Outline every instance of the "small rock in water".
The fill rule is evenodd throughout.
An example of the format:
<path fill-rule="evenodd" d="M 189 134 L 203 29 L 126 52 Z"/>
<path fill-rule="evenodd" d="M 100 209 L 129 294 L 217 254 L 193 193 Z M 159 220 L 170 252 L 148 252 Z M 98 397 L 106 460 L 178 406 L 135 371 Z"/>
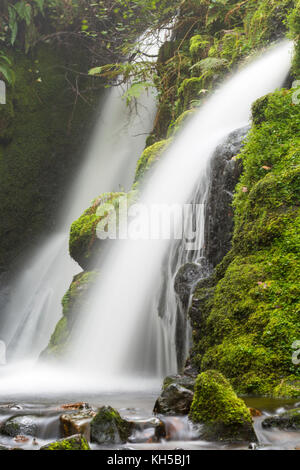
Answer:
<path fill-rule="evenodd" d="M 255 443 L 250 443 L 248 449 L 251 450 L 256 450 L 257 448 L 257 444 Z"/>
<path fill-rule="evenodd" d="M 250 413 L 252 417 L 258 417 L 262 416 L 262 412 L 260 410 L 253 408 L 249 408 Z"/>
<path fill-rule="evenodd" d="M 62 425 L 63 429 L 64 436 L 68 437 L 76 434 L 81 434 L 85 436 L 90 441 L 90 424 L 92 420 L 97 413 L 91 409 L 82 409 L 81 411 L 77 411 L 73 413 L 67 413 L 60 416 L 60 421 Z"/>
<path fill-rule="evenodd" d="M 29 441 L 29 438 L 25 436 L 21 435 L 18 435 L 13 439 L 17 442 L 25 442 Z"/>
<path fill-rule="evenodd" d="M 78 403 L 65 404 L 61 405 L 61 408 L 64 409 L 77 410 L 90 409 L 90 407 L 88 403 L 82 402 L 76 402 Z"/>
<path fill-rule="evenodd" d="M 33 438 L 32 445 L 39 445 L 36 439 L 37 438 Z"/>

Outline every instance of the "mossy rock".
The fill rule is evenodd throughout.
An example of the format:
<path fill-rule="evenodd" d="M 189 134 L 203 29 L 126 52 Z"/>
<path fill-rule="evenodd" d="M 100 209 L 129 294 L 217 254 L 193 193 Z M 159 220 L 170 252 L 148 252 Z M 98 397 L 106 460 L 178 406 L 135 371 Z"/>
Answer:
<path fill-rule="evenodd" d="M 196 380 L 195 389 L 195 393 L 189 416 L 192 421 L 204 425 L 203 429 L 201 433 L 202 438 L 212 440 L 233 441 L 249 441 L 254 442 L 256 438 L 252 424 L 252 419 L 249 410 L 241 399 L 237 397 L 230 384 L 218 371 L 210 370 L 200 374 Z"/>
<path fill-rule="evenodd" d="M 100 274 L 96 271 L 89 272 L 84 272 L 80 273 L 74 277 L 70 286 L 62 300 L 63 314 L 62 318 L 58 322 L 52 335 L 48 346 L 41 354 L 40 359 L 50 359 L 61 356 L 68 349 L 68 342 L 74 325 L 80 314 L 84 309 L 88 309 L 89 303 L 89 293 Z"/>
<path fill-rule="evenodd" d="M 102 406 L 98 411 L 96 415 L 91 422 L 90 426 L 91 432 L 91 438 L 92 442 L 96 442 L 99 444 L 118 444 L 123 443 L 127 441 L 131 433 L 133 428 L 133 424 L 121 418 L 121 417 L 118 411 L 109 406 Z"/>
<path fill-rule="evenodd" d="M 100 223 L 110 219 L 111 216 L 118 225 L 119 208 L 121 201 L 126 199 L 129 206 L 134 199 L 136 193 L 133 191 L 130 193 L 118 192 L 104 193 L 94 200 L 92 205 L 71 225 L 70 233 L 69 248 L 71 257 L 84 269 L 90 269 L 97 266 L 99 254 L 105 245 L 106 240 L 100 240 L 98 236 L 97 231 Z"/>
<path fill-rule="evenodd" d="M 59 440 L 46 445 L 40 448 L 40 450 L 53 451 L 57 451 L 61 450 L 70 451 L 80 450 L 81 451 L 90 450 L 90 448 L 86 438 L 79 434 L 71 436 L 71 437 Z"/>
<path fill-rule="evenodd" d="M 300 431 L 300 408 L 290 410 L 286 411 L 279 415 L 273 416 L 268 417 L 264 419 L 262 423 L 262 427 L 266 429 L 275 428 L 292 431 Z"/>
<path fill-rule="evenodd" d="M 193 108 L 183 112 L 175 121 L 176 122 L 171 123 L 168 129 L 168 138 L 170 137 L 174 137 L 179 131 L 183 129 L 183 128 L 193 115 L 195 114 L 196 110 L 197 109 Z"/>
<path fill-rule="evenodd" d="M 239 157 L 243 164 L 243 172 L 234 197 L 235 206 L 233 247 L 221 264 L 216 269 L 207 286 L 200 283 L 195 291 L 190 312 L 192 322 L 194 343 L 191 356 L 193 364 L 200 371 L 217 369 L 227 377 L 237 393 L 251 395 L 266 395 L 286 397 L 296 397 L 299 393 L 297 388 L 288 386 L 290 376 L 296 384 L 300 377 L 300 369 L 292 361 L 292 344 L 300 338 L 299 303 L 299 269 L 300 263 L 299 240 L 300 218 L 299 205 L 300 171 L 300 140 L 296 129 L 300 127 L 300 106 L 294 106 L 292 100 L 293 90 L 281 90 L 268 95 L 253 105 L 254 123 Z"/>
<path fill-rule="evenodd" d="M 137 164 L 134 182 L 136 183 L 142 180 L 148 172 L 155 164 L 160 158 L 171 142 L 171 139 L 167 139 L 155 143 L 145 149 L 138 161 Z"/>

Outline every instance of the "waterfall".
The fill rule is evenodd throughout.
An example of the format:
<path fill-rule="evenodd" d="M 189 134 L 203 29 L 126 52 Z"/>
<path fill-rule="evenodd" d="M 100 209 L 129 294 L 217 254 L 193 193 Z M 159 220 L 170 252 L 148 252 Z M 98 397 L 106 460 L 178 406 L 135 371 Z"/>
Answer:
<path fill-rule="evenodd" d="M 190 246 L 190 240 L 156 239 L 147 239 L 144 213 L 137 213 L 134 220 L 135 227 L 140 227 L 141 240 L 116 240 L 112 245 L 100 268 L 101 276 L 92 291 L 88 311 L 82 311 L 72 337 L 68 358 L 53 366 L 41 364 L 34 369 L 29 370 L 22 366 L 8 371 L 1 381 L 1 395 L 12 391 L 57 393 L 69 390 L 80 392 L 106 390 L 136 390 L 158 385 L 164 375 L 177 372 L 178 362 L 176 349 L 177 305 L 174 284 L 176 274 L 181 265 L 192 261 L 200 270 L 204 268 L 202 257 L 204 239 L 205 203 L 210 185 L 210 161 L 217 146 L 231 132 L 249 124 L 251 105 L 255 100 L 283 84 L 291 65 L 291 44 L 285 41 L 273 48 L 229 78 L 207 101 L 187 124 L 150 173 L 143 186 L 140 198 L 140 206 L 150 211 L 154 205 L 183 205 L 190 202 L 196 202 L 200 209 L 197 213 L 197 238 L 192 250 L 185 249 Z M 183 342 L 187 351 L 189 332 L 184 318 L 185 325 Z M 154 231 L 159 228 L 159 220 L 152 220 Z M 61 279 L 62 273 L 56 268 L 56 276 Z M 109 165 L 107 156 L 104 164 Z"/>
<path fill-rule="evenodd" d="M 54 328 L 62 313 L 61 300 L 68 288 L 74 275 L 80 272 L 80 268 L 69 256 L 68 242 L 70 225 L 90 204 L 100 193 L 113 191 L 128 190 L 132 184 L 137 160 L 144 148 L 146 138 L 152 130 L 156 111 L 156 92 L 154 87 L 142 93 L 131 110 L 122 97 L 125 90 L 123 85 L 111 87 L 101 108 L 90 144 L 78 174 L 67 195 L 57 221 L 57 229 L 46 238 L 23 262 L 24 268 L 12 287 L 11 299 L 4 312 L 5 322 L 1 339 L 6 341 L 8 360 L 35 359 L 47 345 Z M 141 39 L 143 45 L 142 51 L 155 57 L 166 33 L 162 31 L 155 39 L 145 34 Z"/>
<path fill-rule="evenodd" d="M 142 233 L 141 240 L 117 240 L 101 267 L 101 278 L 91 294 L 90 310 L 82 312 L 73 338 L 71 359 L 79 368 L 88 367 L 105 382 L 113 386 L 136 378 L 149 377 L 162 377 L 167 374 L 176 372 L 178 368 L 175 343 L 176 333 L 176 306 L 173 284 L 177 268 L 188 261 L 191 254 L 186 248 L 186 240 L 178 247 L 178 241 L 168 240 L 146 240 L 148 233 Z M 222 85 L 190 121 L 153 170 L 142 191 L 140 202 L 150 212 L 153 205 L 183 205 L 196 198 L 200 208 L 204 206 L 210 181 L 209 171 L 211 158 L 216 147 L 229 133 L 250 123 L 251 105 L 256 99 L 282 85 L 289 71 L 291 60 L 291 44 L 285 41 L 237 73 Z M 201 253 L 204 237 L 204 211 L 200 209 L 198 217 L 198 247 L 193 249 L 192 261 L 196 261 L 201 269 Z M 135 224 L 146 231 L 144 212 L 136 215 Z M 163 284 L 161 276 L 162 266 L 167 278 Z M 165 298 L 161 312 L 162 285 Z M 153 225 L 157 224 L 159 220 L 150 220 Z M 176 254 L 172 253 L 174 243 Z"/>

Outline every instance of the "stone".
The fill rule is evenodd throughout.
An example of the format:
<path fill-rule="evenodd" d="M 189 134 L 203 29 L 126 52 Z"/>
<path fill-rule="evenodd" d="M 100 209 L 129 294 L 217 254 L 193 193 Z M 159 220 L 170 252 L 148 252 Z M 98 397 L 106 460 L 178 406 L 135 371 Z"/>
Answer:
<path fill-rule="evenodd" d="M 55 450 L 53 451 L 62 450 L 67 450 L 71 451 L 78 450 L 90 450 L 89 444 L 88 443 L 85 437 L 84 437 L 79 434 L 75 435 L 74 435 L 67 438 L 58 440 L 41 447 L 40 450 L 46 450 L 50 451 Z"/>
<path fill-rule="evenodd" d="M 126 442 L 131 434 L 133 429 L 133 423 L 122 418 L 118 412 L 118 411 L 109 406 L 102 406 L 98 411 L 90 423 L 91 439 L 92 442 L 96 442 L 99 444 L 120 444 Z"/>
<path fill-rule="evenodd" d="M 193 399 L 194 394 L 191 390 L 187 389 L 176 383 L 172 383 L 166 386 L 157 400 L 154 407 L 154 413 L 169 415 L 188 415 Z"/>
<path fill-rule="evenodd" d="M 204 425 L 201 429 L 201 438 L 207 440 L 213 440 L 235 442 L 241 441 L 246 442 L 256 442 L 257 440 L 253 427 L 252 420 L 249 410 L 243 400 L 237 397 L 229 382 L 220 372 L 213 370 L 209 370 L 202 373 L 197 377 L 194 397 L 189 416 L 192 421 Z"/>
<path fill-rule="evenodd" d="M 279 415 L 267 417 L 262 423 L 262 427 L 266 429 L 271 428 L 279 428 L 279 429 L 300 431 L 300 408 L 289 410 Z"/>
<path fill-rule="evenodd" d="M 67 437 L 76 434 L 80 434 L 84 436 L 88 440 L 90 440 L 90 424 L 93 418 L 97 414 L 91 409 L 85 409 L 72 413 L 67 413 L 60 416 L 60 421 L 62 425 L 64 437 L 65 435 Z"/>

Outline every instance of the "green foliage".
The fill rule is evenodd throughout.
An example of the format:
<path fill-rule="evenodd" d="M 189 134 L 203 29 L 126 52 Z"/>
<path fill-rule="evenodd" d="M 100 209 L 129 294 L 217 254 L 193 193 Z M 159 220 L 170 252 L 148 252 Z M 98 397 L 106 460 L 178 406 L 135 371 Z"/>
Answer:
<path fill-rule="evenodd" d="M 65 439 L 62 439 L 58 441 L 51 443 L 48 444 L 40 448 L 42 449 L 39 450 L 56 451 L 77 451 L 75 450 L 85 451 L 90 450 L 90 448 L 86 438 L 81 435 L 78 434 Z"/>
<path fill-rule="evenodd" d="M 12 61 L 4 52 L 0 52 L 0 77 L 1 79 L 1 74 L 5 80 L 11 85 L 13 85 L 15 81 L 15 75 L 14 71 L 12 67 Z"/>
<path fill-rule="evenodd" d="M 191 315 L 194 332 L 193 362 L 201 370 L 215 368 L 225 374 L 239 393 L 282 396 L 299 396 L 299 388 L 292 386 L 292 377 L 299 380 L 300 370 L 292 361 L 292 343 L 300 338 L 299 300 L 300 252 L 299 234 L 300 226 L 299 202 L 300 198 L 300 141 L 297 133 L 300 123 L 300 107 L 292 103 L 293 91 L 281 90 L 260 99 L 253 107 L 253 127 L 241 154 L 244 170 L 234 198 L 235 214 L 235 225 L 232 251 L 227 257 L 225 269 L 219 269 L 221 276 L 212 278 L 210 287 L 199 284 L 194 297 Z"/>
<path fill-rule="evenodd" d="M 171 139 L 168 139 L 161 141 L 154 144 L 145 149 L 138 161 L 136 169 L 135 178 L 135 183 L 141 180 L 149 170 L 159 159 L 167 147 L 171 143 Z"/>

